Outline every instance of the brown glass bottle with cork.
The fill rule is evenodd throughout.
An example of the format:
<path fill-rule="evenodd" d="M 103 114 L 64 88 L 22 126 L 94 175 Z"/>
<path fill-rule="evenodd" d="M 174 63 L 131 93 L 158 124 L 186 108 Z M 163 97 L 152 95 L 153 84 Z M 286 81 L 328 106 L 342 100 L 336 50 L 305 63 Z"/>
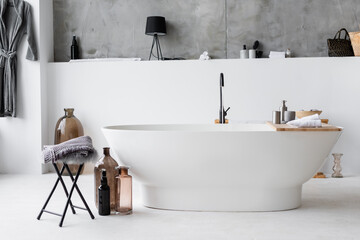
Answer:
<path fill-rule="evenodd" d="M 98 193 L 98 189 L 101 183 L 102 170 L 105 169 L 107 173 L 107 176 L 108 184 L 110 188 L 110 209 L 112 214 L 116 214 L 116 181 L 115 177 L 118 172 L 115 167 L 118 167 L 118 163 L 110 156 L 110 148 L 108 147 L 104 147 L 103 150 L 104 155 L 100 159 L 95 165 L 94 170 L 94 184 L 95 190 L 94 188 L 96 208 L 97 207 L 98 209 L 98 204 L 99 198 Z"/>
<path fill-rule="evenodd" d="M 120 166 L 121 167 L 117 167 L 118 173 L 116 177 L 116 213 L 121 215 L 125 215 L 133 213 L 132 212 L 132 178 L 133 177 L 128 174 L 128 167 Z"/>
<path fill-rule="evenodd" d="M 64 142 L 71 139 L 79 137 L 84 135 L 84 132 L 83 127 L 79 119 L 76 118 L 74 114 L 74 108 L 65 108 L 64 111 L 65 111 L 65 115 L 60 118 L 57 122 L 55 128 L 55 132 L 54 143 L 57 144 Z M 75 175 L 78 169 L 78 165 L 74 164 L 68 164 L 69 167 L 72 174 Z M 57 165 L 59 169 L 61 169 L 63 164 L 59 162 L 58 161 Z M 63 175 L 68 175 L 68 171 L 64 171 Z M 81 175 L 84 170 L 84 168 L 82 168 L 81 173 Z"/>

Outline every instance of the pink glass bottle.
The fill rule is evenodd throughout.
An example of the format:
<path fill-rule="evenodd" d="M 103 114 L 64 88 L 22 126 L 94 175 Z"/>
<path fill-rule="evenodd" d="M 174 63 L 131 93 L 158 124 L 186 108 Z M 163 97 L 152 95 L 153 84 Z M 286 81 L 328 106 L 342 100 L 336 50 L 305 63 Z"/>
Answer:
<path fill-rule="evenodd" d="M 128 174 L 128 167 L 121 166 L 117 168 L 119 174 L 116 177 L 116 213 L 119 214 L 124 215 L 131 214 L 132 212 L 132 178 L 133 177 Z"/>

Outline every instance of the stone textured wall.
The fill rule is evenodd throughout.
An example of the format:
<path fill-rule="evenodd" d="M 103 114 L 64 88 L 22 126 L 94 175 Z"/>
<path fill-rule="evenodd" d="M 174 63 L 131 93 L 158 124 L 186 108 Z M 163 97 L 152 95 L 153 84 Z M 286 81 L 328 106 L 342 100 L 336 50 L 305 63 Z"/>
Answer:
<path fill-rule="evenodd" d="M 180 1 L 164 0 L 54 0 L 54 49 L 55 61 L 69 61 L 70 55 L 71 35 L 78 35 L 82 58 L 129 57 L 140 57 L 148 60 L 152 37 L 144 34 L 147 16 L 159 15 L 165 17 L 167 21 L 168 35 L 160 38 L 164 57 L 183 57 L 187 59 L 198 58 L 203 51 L 208 50 L 210 55 L 214 58 L 238 58 L 240 50 L 244 44 L 251 46 L 256 39 L 260 41 L 266 57 L 270 50 L 281 51 L 290 48 L 296 56 L 303 57 L 314 56 L 327 56 L 326 39 L 332 37 L 341 27 L 345 27 L 350 31 L 359 31 L 360 5 L 358 0 L 184 0 Z"/>

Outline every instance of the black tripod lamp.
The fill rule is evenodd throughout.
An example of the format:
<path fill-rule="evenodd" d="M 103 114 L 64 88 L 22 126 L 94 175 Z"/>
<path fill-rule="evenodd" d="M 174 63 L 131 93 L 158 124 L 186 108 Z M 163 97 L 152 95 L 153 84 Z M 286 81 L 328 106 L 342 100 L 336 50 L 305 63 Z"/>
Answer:
<path fill-rule="evenodd" d="M 163 60 L 163 56 L 162 53 L 158 36 L 163 36 L 167 34 L 166 29 L 166 22 L 164 17 L 158 16 L 149 16 L 151 17 L 147 17 L 147 20 L 145 34 L 148 35 L 153 36 L 153 41 L 150 53 L 149 59 L 150 61 L 152 56 L 156 57 L 159 60 Z M 155 56 L 153 52 L 154 46 L 155 44 L 156 46 L 156 51 L 157 55 Z"/>

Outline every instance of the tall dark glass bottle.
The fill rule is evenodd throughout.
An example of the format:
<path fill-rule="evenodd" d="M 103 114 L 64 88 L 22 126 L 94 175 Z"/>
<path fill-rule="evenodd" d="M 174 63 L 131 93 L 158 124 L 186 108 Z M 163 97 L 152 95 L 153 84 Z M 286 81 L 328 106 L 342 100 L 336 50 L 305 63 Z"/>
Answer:
<path fill-rule="evenodd" d="M 107 183 L 106 170 L 103 170 L 102 173 L 101 184 L 98 189 L 99 200 L 98 207 L 99 215 L 110 215 L 110 188 Z"/>
<path fill-rule="evenodd" d="M 101 157 L 99 161 L 95 164 L 94 171 L 94 184 L 95 190 L 94 188 L 96 208 L 97 207 L 98 209 L 98 189 L 101 183 L 102 171 L 104 169 L 106 170 L 107 174 L 108 184 L 110 188 L 110 206 L 111 212 L 112 214 L 116 212 L 115 209 L 116 201 L 115 197 L 116 193 L 116 190 L 115 177 L 118 171 L 115 169 L 118 165 L 118 163 L 111 157 L 110 152 L 110 148 L 106 147 L 104 149 L 103 147 L 104 156 Z"/>
<path fill-rule="evenodd" d="M 71 48 L 71 59 L 79 59 L 79 51 L 77 42 L 76 37 L 77 36 L 73 36 Z"/>

